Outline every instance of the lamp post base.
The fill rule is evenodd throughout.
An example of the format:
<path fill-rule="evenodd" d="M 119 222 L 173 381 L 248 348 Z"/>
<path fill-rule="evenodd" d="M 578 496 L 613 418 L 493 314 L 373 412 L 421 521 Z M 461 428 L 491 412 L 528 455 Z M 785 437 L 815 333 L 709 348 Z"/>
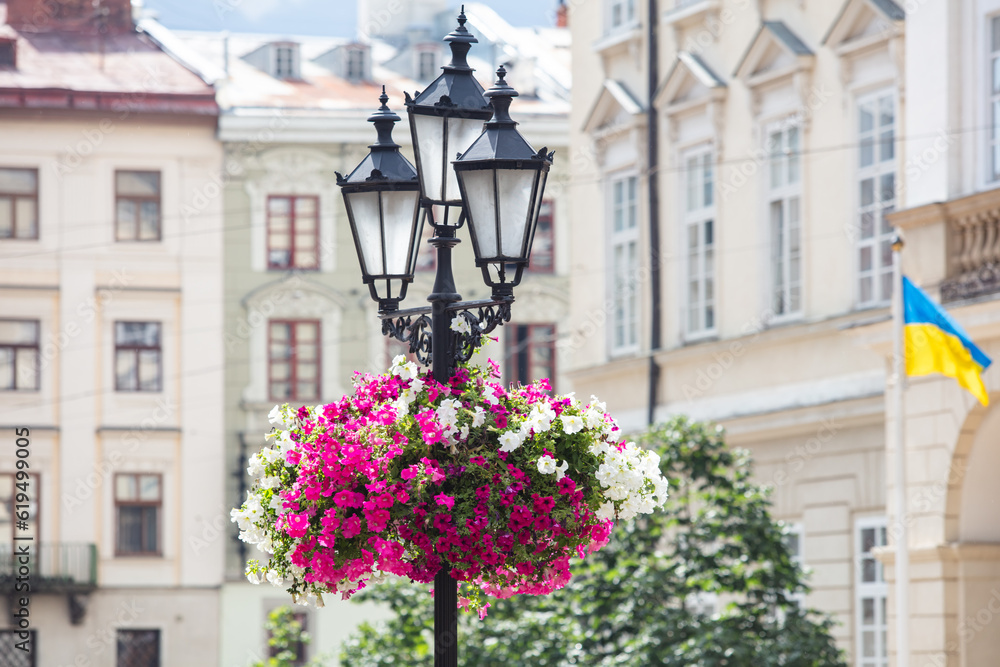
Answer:
<path fill-rule="evenodd" d="M 458 595 L 458 583 L 443 566 L 435 577 L 434 588 L 435 593 L 434 606 L 434 667 L 458 667 L 458 638 L 457 633 Z"/>

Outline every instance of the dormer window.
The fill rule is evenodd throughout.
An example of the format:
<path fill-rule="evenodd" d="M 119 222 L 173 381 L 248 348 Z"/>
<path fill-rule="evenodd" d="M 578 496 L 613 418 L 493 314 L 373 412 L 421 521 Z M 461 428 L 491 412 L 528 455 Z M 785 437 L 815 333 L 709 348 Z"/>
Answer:
<path fill-rule="evenodd" d="M 609 27 L 611 31 L 616 31 L 633 25 L 636 21 L 635 6 L 634 0 L 610 0 L 609 5 Z"/>
<path fill-rule="evenodd" d="M 416 77 L 418 81 L 430 81 L 436 78 L 439 69 L 436 44 L 430 48 L 417 50 L 416 55 Z"/>
<path fill-rule="evenodd" d="M 286 42 L 287 43 L 276 43 L 271 45 L 271 72 L 274 77 L 280 79 L 296 79 L 300 78 L 299 71 L 299 49 L 298 44 Z"/>
<path fill-rule="evenodd" d="M 367 64 L 367 48 L 363 45 L 358 44 L 346 48 L 344 54 L 344 77 L 351 81 L 360 81 L 368 79 Z"/>
<path fill-rule="evenodd" d="M 16 41 L 12 39 L 0 39 L 0 67 L 16 67 Z"/>

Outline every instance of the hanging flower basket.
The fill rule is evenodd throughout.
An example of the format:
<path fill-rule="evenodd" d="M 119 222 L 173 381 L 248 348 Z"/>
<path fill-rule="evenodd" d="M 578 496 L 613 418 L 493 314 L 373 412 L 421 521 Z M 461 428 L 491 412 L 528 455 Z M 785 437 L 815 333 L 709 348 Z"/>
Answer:
<path fill-rule="evenodd" d="M 441 384 L 400 355 L 385 375 L 355 375 L 354 392 L 327 406 L 293 408 L 277 405 L 271 413 L 270 445 L 250 457 L 248 473 L 256 479 L 242 507 L 231 512 L 242 539 L 269 555 L 267 563 L 249 562 L 246 575 L 254 583 L 265 581 L 286 588 L 297 601 L 321 603 L 323 593 L 351 594 L 389 574 L 429 583 L 443 566 L 462 584 L 461 605 L 485 611 L 484 595 L 504 598 L 516 594 L 548 594 L 568 583 L 571 558 L 584 556 L 606 545 L 614 521 L 652 512 L 666 500 L 667 484 L 660 472 L 658 455 L 621 441 L 618 427 L 595 397 L 585 405 L 572 396 L 552 396 L 548 381 L 506 389 L 499 382 L 498 366 L 462 365 L 447 384 Z"/>

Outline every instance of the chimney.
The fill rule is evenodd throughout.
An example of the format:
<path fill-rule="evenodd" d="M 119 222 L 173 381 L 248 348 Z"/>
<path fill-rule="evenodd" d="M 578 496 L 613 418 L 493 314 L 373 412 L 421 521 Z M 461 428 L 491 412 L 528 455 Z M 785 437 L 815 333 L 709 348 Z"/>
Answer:
<path fill-rule="evenodd" d="M 7 0 L 7 23 L 18 31 L 29 32 L 59 31 L 89 33 L 115 33 L 130 32 L 134 30 L 130 0 Z"/>
<path fill-rule="evenodd" d="M 569 26 L 568 8 L 564 0 L 559 0 L 556 12 L 556 27 L 565 28 Z"/>

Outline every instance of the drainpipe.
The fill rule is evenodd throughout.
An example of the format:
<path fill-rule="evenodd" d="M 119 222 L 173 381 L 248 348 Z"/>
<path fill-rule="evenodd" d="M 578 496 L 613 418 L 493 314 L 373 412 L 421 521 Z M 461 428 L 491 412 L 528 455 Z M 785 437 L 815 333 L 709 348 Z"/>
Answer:
<path fill-rule="evenodd" d="M 658 27 L 659 17 L 657 0 L 648 0 L 647 24 L 648 32 L 647 130 L 648 180 L 648 203 L 651 316 L 650 347 L 648 375 L 649 379 L 647 424 L 652 425 L 655 420 L 655 411 L 658 398 L 658 387 L 660 375 L 660 368 L 655 359 L 655 354 L 661 347 L 661 328 L 662 310 L 660 256 L 659 195 L 657 184 L 659 160 L 658 153 L 658 116 L 654 103 L 654 99 L 659 82 L 658 67 Z"/>

